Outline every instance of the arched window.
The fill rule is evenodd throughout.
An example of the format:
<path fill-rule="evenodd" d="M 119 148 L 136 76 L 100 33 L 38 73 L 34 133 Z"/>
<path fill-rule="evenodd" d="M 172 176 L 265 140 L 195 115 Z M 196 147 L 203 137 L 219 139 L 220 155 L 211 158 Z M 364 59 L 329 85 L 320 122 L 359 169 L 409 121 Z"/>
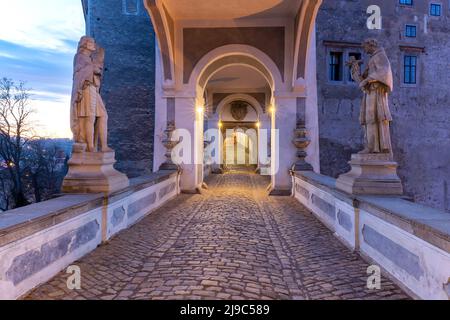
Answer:
<path fill-rule="evenodd" d="M 122 0 L 123 4 L 123 13 L 127 15 L 138 15 L 139 13 L 139 9 L 138 0 Z"/>

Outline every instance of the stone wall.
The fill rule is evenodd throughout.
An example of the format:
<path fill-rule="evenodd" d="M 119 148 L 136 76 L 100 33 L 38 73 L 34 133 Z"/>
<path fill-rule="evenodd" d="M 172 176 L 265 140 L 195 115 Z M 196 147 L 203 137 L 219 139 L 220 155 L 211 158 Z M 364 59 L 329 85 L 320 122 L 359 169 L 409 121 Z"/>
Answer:
<path fill-rule="evenodd" d="M 399 5 L 399 1 L 370 0 L 324 0 L 317 19 L 317 54 L 321 168 L 323 174 L 335 177 L 349 169 L 347 163 L 352 153 L 362 149 L 363 134 L 358 119 L 362 94 L 354 84 L 344 83 L 334 84 L 329 81 L 327 65 L 327 47 L 340 46 L 351 51 L 361 50 L 356 46 L 368 37 L 376 37 L 385 47 L 393 67 L 394 77 L 394 92 L 390 99 L 391 109 L 394 120 L 391 131 L 393 138 L 394 155 L 400 166 L 399 171 L 407 194 L 416 201 L 441 209 L 450 210 L 450 142 L 450 10 L 448 2 L 442 1 L 442 17 L 429 17 L 429 1 L 415 1 L 412 8 Z M 403 54 L 410 51 L 418 55 L 418 85 L 408 87 L 402 84 L 403 68 Z M 366 27 L 367 7 L 375 3 L 381 7 L 383 18 L 383 29 L 370 31 Z M 417 26 L 417 38 L 405 39 L 405 24 L 413 24 Z"/>
<path fill-rule="evenodd" d="M 151 22 L 142 0 L 137 0 L 137 14 L 124 12 L 123 0 L 87 0 L 88 11 L 86 16 L 88 33 L 95 38 L 100 45 L 106 49 L 105 68 L 105 74 L 102 87 L 102 94 L 109 114 L 109 136 L 111 147 L 115 149 L 118 162 L 117 168 L 132 177 L 151 172 L 153 157 L 154 117 L 155 99 L 154 95 L 155 85 L 155 37 Z"/>

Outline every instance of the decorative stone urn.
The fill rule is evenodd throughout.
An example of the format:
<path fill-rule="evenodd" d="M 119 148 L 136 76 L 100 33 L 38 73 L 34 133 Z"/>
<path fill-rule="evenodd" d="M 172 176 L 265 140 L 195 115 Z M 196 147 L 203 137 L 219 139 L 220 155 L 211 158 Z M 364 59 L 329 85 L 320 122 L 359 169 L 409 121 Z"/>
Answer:
<path fill-rule="evenodd" d="M 179 170 L 179 166 L 174 163 L 172 159 L 172 152 L 173 148 L 181 141 L 174 141 L 172 140 L 173 134 L 176 128 L 174 122 L 168 122 L 166 129 L 164 132 L 165 133 L 165 137 L 162 142 L 162 143 L 166 149 L 165 158 L 166 156 L 166 161 L 161 165 L 159 169 L 162 170 Z"/>
<path fill-rule="evenodd" d="M 310 145 L 311 141 L 307 136 L 308 132 L 305 125 L 305 121 L 299 120 L 297 123 L 297 127 L 294 131 L 294 138 L 293 143 L 298 150 L 297 153 L 297 157 L 300 159 L 292 166 L 292 171 L 312 171 L 313 167 L 308 163 L 307 163 L 305 159 L 307 156 L 306 148 Z"/>

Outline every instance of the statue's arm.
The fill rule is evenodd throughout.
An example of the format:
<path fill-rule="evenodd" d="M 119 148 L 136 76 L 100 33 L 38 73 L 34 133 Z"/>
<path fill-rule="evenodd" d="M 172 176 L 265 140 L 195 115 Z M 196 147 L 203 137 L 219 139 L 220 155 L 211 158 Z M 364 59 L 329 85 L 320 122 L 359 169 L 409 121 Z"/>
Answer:
<path fill-rule="evenodd" d="M 88 61 L 81 56 L 77 56 L 75 60 L 74 67 L 74 84 L 76 87 L 76 93 L 73 94 L 77 94 L 76 101 L 80 101 L 82 97 L 82 92 L 84 88 L 89 85 L 92 80 L 94 72 L 94 68 L 93 64 Z"/>
<path fill-rule="evenodd" d="M 369 74 L 369 70 L 370 69 L 366 68 L 365 69 L 361 76 L 363 78 L 361 79 L 365 79 L 368 78 Z"/>
<path fill-rule="evenodd" d="M 95 66 L 94 72 L 97 74 L 102 75 L 104 67 L 105 51 L 103 48 L 98 46 L 97 50 L 93 57 L 94 66 Z"/>

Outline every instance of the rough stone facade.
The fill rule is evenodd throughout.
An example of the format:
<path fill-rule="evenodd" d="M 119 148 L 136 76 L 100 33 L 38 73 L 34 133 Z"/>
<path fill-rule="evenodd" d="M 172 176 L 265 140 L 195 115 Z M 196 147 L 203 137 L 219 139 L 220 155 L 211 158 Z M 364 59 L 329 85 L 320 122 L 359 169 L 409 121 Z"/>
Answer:
<path fill-rule="evenodd" d="M 361 42 L 368 37 L 373 37 L 379 40 L 385 48 L 393 66 L 394 78 L 394 91 L 390 98 L 390 104 L 394 120 L 391 131 L 395 158 L 399 165 L 399 172 L 407 194 L 416 201 L 441 209 L 450 210 L 450 194 L 449 190 L 450 178 L 450 88 L 450 10 L 448 1 L 435 1 L 441 4 L 441 17 L 430 17 L 430 1 L 414 0 L 412 6 L 399 5 L 399 1 L 369 0 L 324 0 L 317 19 L 317 54 L 321 169 L 323 174 L 335 177 L 349 170 L 348 161 L 352 153 L 362 149 L 363 133 L 359 125 L 359 113 L 362 94 L 356 85 L 348 80 L 348 70 L 343 66 L 343 81 L 331 83 L 329 71 L 330 51 L 342 52 L 344 63 L 348 58 L 348 53 L 362 53 Z M 417 85 L 403 85 L 404 69 L 404 55 L 417 56 Z M 382 30 L 367 30 L 366 21 L 369 16 L 366 12 L 369 5 L 377 5 L 381 8 L 382 18 Z M 407 23 L 417 27 L 417 37 L 413 38 L 404 37 Z"/>
<path fill-rule="evenodd" d="M 142 0 L 123 1 L 119 0 L 84 0 L 83 5 L 85 13 L 87 34 L 94 37 L 99 44 L 106 49 L 105 68 L 105 74 L 102 86 L 102 94 L 108 111 L 109 121 L 109 138 L 111 147 L 115 149 L 118 162 L 116 167 L 131 177 L 147 173 L 152 170 L 153 152 L 153 140 L 155 100 L 155 37 L 151 22 Z"/>

